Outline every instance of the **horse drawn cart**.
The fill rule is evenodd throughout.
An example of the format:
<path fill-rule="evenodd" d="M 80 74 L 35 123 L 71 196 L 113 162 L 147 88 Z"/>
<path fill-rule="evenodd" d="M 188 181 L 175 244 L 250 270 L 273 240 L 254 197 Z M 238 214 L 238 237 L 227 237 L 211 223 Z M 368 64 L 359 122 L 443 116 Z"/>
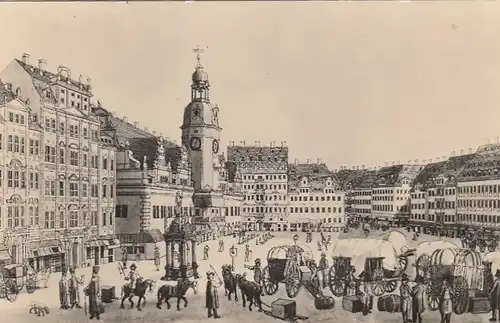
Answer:
<path fill-rule="evenodd" d="M 479 253 L 468 249 L 439 249 L 432 252 L 431 259 L 430 275 L 427 281 L 427 289 L 428 305 L 430 310 L 437 310 L 439 307 L 439 298 L 442 288 L 442 283 L 446 276 L 452 285 L 454 292 L 454 296 L 452 300 L 454 313 L 460 315 L 469 310 L 469 297 L 485 293 L 484 275 L 484 267 Z"/>
<path fill-rule="evenodd" d="M 308 247 L 299 245 L 287 245 L 283 246 L 277 246 L 270 249 L 267 256 L 267 261 L 268 265 L 263 269 L 263 279 L 264 289 L 267 295 L 273 295 L 277 292 L 279 283 L 285 283 L 286 290 L 288 297 L 293 298 L 299 293 L 303 278 L 302 275 L 301 266 L 308 266 L 313 258 L 312 252 Z"/>
<path fill-rule="evenodd" d="M 13 302 L 17 299 L 17 296 L 24 286 L 27 292 L 31 294 L 37 289 L 36 273 L 30 273 L 29 269 L 26 265 L 20 264 L 10 264 L 12 265 L 7 265 L 2 268 L 2 280 L 0 283 L 0 294 L 2 297 L 6 297 L 8 301 Z"/>
<path fill-rule="evenodd" d="M 446 258 L 448 253 L 443 250 L 449 250 L 460 249 L 457 245 L 451 242 L 443 241 L 430 241 L 428 242 L 423 242 L 418 245 L 415 252 L 415 257 L 416 261 L 415 265 L 417 274 L 424 278 L 424 280 L 429 280 L 431 274 L 431 270 L 432 264 L 431 257 L 436 250 L 442 250 L 441 256 L 442 254 Z M 454 255 L 448 260 L 450 266 L 453 259 Z M 447 261 L 445 258 L 445 262 Z"/>
<path fill-rule="evenodd" d="M 469 249 L 475 251 L 478 247 L 480 252 L 485 252 L 487 248 L 488 252 L 492 252 L 496 250 L 499 244 L 499 238 L 493 232 L 489 231 L 478 231 L 471 235 L 470 241 L 468 243 Z"/>
<path fill-rule="evenodd" d="M 328 281 L 329 286 L 333 294 L 338 297 L 346 296 L 347 286 L 350 282 L 351 269 L 360 270 L 356 275 L 358 275 L 362 269 L 364 273 L 363 283 L 369 284 L 372 292 L 376 296 L 381 296 L 385 293 L 392 293 L 397 287 L 397 282 L 405 271 L 407 266 L 407 255 L 397 253 L 392 243 L 388 240 L 369 238 L 352 238 L 338 240 L 334 246 L 332 251 L 333 263 L 329 270 Z"/>

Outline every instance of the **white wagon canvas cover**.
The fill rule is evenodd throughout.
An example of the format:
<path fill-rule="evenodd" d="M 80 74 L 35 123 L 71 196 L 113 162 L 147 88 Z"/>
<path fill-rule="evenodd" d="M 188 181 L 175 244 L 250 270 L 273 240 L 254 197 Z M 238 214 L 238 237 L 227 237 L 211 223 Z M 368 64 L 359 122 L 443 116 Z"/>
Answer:
<path fill-rule="evenodd" d="M 428 242 L 423 242 L 418 245 L 415 253 L 416 259 L 422 255 L 426 254 L 430 257 L 434 251 L 439 250 L 445 250 L 448 252 L 443 252 L 440 256 L 440 264 L 449 266 L 453 264 L 454 259 L 455 255 L 460 248 L 455 244 L 451 242 L 443 241 L 426 241 Z"/>
<path fill-rule="evenodd" d="M 383 239 L 367 238 L 350 238 L 348 239 L 339 239 L 333 246 L 332 257 L 351 257 L 351 264 L 355 267 L 358 274 L 365 268 L 365 261 L 367 258 L 378 257 L 385 257 L 382 261 L 384 269 L 391 271 L 401 270 L 401 265 L 398 259 L 396 250 L 391 242 Z"/>
<path fill-rule="evenodd" d="M 381 235 L 381 238 L 392 243 L 397 254 L 403 254 L 408 251 L 407 240 L 406 236 L 402 233 L 399 231 L 394 230 L 388 233 Z"/>

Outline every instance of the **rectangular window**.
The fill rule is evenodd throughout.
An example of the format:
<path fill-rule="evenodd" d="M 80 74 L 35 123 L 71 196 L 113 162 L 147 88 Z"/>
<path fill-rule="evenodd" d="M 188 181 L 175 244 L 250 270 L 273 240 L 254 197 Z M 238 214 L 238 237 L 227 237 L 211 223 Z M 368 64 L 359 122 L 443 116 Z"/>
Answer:
<path fill-rule="evenodd" d="M 114 161 L 112 158 L 110 161 L 110 170 L 113 171 L 114 169 Z"/>
<path fill-rule="evenodd" d="M 70 196 L 73 197 L 78 197 L 79 193 L 78 195 L 78 183 L 76 182 L 70 182 Z"/>
<path fill-rule="evenodd" d="M 107 186 L 108 185 L 104 184 L 102 186 L 102 197 L 105 198 L 107 197 Z"/>
<path fill-rule="evenodd" d="M 66 226 L 66 220 L 64 211 L 60 211 L 59 214 L 59 227 L 61 228 L 65 228 Z"/>
<path fill-rule="evenodd" d="M 56 185 L 55 180 L 49 180 L 45 181 L 45 195 L 48 196 L 55 196 L 56 194 Z"/>
<path fill-rule="evenodd" d="M 63 181 L 59 181 L 59 196 L 65 196 L 65 182 Z"/>
<path fill-rule="evenodd" d="M 91 211 L 91 226 L 95 226 L 98 225 L 98 212 L 96 211 Z"/>
<path fill-rule="evenodd" d="M 102 226 L 106 226 L 107 224 L 107 214 L 104 210 L 102 213 Z"/>
<path fill-rule="evenodd" d="M 86 153 L 83 153 L 82 156 L 82 166 L 84 167 L 88 167 L 88 157 Z"/>
<path fill-rule="evenodd" d="M 78 211 L 73 210 L 71 211 L 70 212 L 70 227 L 74 228 L 79 226 L 78 215 Z"/>
<path fill-rule="evenodd" d="M 112 183 L 110 186 L 110 198 L 113 198 L 114 196 L 114 186 Z"/>
<path fill-rule="evenodd" d="M 127 218 L 128 214 L 128 205 L 116 205 L 115 208 L 115 217 L 120 218 Z"/>
<path fill-rule="evenodd" d="M 106 157 L 103 157 L 102 164 L 102 169 L 106 170 L 107 168 L 107 163 L 108 161 Z"/>
<path fill-rule="evenodd" d="M 52 229 L 55 228 L 55 211 L 45 211 L 44 228 L 48 229 Z"/>
<path fill-rule="evenodd" d="M 59 151 L 59 163 L 61 164 L 65 164 L 65 150 L 64 148 L 60 148 Z"/>
<path fill-rule="evenodd" d="M 55 163 L 56 161 L 56 148 L 54 147 L 46 146 L 45 149 L 45 162 L 51 163 Z"/>
<path fill-rule="evenodd" d="M 87 183 L 82 183 L 82 187 L 81 194 L 82 197 L 87 197 L 88 195 L 87 187 Z"/>
<path fill-rule="evenodd" d="M 71 151 L 70 154 L 70 165 L 74 166 L 78 166 L 78 152 L 75 151 Z"/>

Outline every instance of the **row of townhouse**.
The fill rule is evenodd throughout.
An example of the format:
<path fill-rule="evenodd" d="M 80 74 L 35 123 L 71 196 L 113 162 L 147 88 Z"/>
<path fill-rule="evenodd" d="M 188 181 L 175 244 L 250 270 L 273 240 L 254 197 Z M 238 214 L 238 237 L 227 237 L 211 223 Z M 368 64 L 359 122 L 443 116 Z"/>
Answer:
<path fill-rule="evenodd" d="M 72 78 L 70 69 L 60 66 L 55 74 L 46 70 L 45 60 L 40 59 L 37 66 L 29 64 L 29 54 L 24 54 L 21 60 L 15 59 L 0 73 L 0 195 L 0 232 L 1 236 L 0 259 L 1 264 L 28 262 L 36 269 L 49 268 L 55 271 L 61 270 L 63 264 L 80 266 L 105 263 L 114 260 L 114 252 L 118 243 L 114 234 L 114 203 L 116 187 L 115 174 L 116 150 L 108 138 L 100 133 L 100 122 L 91 112 L 92 87 L 88 82 L 84 83 L 81 76 L 78 81 Z"/>

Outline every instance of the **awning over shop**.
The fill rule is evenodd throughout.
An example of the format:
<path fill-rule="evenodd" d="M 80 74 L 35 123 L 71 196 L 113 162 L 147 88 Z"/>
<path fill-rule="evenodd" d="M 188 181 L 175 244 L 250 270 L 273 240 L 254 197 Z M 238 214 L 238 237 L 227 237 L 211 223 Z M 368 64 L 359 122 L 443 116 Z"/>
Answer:
<path fill-rule="evenodd" d="M 44 256 L 48 256 L 52 255 L 52 253 L 50 249 L 48 248 L 39 248 L 38 250 L 39 256 L 43 257 Z"/>
<path fill-rule="evenodd" d="M 118 234 L 117 236 L 119 240 L 122 244 L 136 244 L 155 243 L 159 242 L 164 241 L 163 235 L 159 229 L 153 229 L 149 230 L 145 230 L 137 233 L 126 233 Z"/>
<path fill-rule="evenodd" d="M 109 244 L 108 248 L 111 249 L 120 247 L 120 241 L 117 239 L 110 239 L 108 240 Z"/>

